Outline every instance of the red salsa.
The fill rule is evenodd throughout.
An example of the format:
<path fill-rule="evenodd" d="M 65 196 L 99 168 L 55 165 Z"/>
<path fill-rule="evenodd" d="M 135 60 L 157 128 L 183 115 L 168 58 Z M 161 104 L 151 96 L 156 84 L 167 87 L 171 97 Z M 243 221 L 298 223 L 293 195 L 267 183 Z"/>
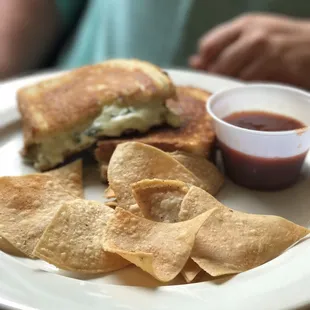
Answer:
<path fill-rule="evenodd" d="M 243 112 L 237 112 L 230 115 L 222 119 L 228 123 L 229 123 L 238 127 L 259 131 L 282 131 L 293 130 L 302 128 L 307 126 L 300 121 L 290 117 L 278 114 L 260 111 L 247 111 Z"/>
<path fill-rule="evenodd" d="M 252 189 L 263 190 L 276 190 L 285 188 L 291 185 L 297 181 L 303 163 L 307 152 L 301 154 L 297 156 L 286 158 L 267 158 L 251 156 L 232 149 L 220 141 L 219 146 L 221 150 L 226 173 L 235 183 Z M 293 118 L 277 114 L 255 111 L 242 112 L 234 113 L 224 118 L 224 121 L 239 127 L 260 131 L 282 131 L 299 129 L 305 127 L 305 124 Z"/>

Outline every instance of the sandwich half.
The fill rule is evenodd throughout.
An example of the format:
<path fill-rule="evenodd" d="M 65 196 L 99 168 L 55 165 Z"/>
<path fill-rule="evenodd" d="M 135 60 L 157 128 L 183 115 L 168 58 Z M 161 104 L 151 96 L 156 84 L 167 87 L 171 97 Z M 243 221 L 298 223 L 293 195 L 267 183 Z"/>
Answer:
<path fill-rule="evenodd" d="M 154 128 L 145 134 L 133 134 L 120 138 L 106 138 L 97 142 L 97 147 L 95 151 L 95 155 L 97 160 L 102 167 L 101 171 L 102 179 L 105 180 L 106 167 L 115 149 L 118 144 L 130 141 L 135 141 L 151 145 L 167 152 L 182 151 L 204 156 L 209 157 L 215 140 L 215 135 L 212 127 L 211 118 L 206 111 L 206 101 L 211 94 L 204 90 L 192 87 L 184 87 L 180 86 L 176 88 L 177 95 L 176 99 L 171 99 L 167 100 L 167 107 L 178 115 L 180 115 L 181 121 L 181 126 L 177 128 L 166 127 Z"/>
<path fill-rule="evenodd" d="M 99 137 L 119 137 L 125 133 L 132 132 L 145 133 L 152 127 L 164 124 L 175 127 L 180 126 L 180 118 L 167 107 L 166 100 L 175 96 L 175 87 L 166 73 L 156 66 L 143 61 L 118 59 L 104 62 L 99 64 L 87 66 L 74 70 L 68 73 L 19 90 L 17 96 L 17 100 L 23 123 L 24 143 L 23 155 L 38 169 L 42 171 L 50 169 L 61 163 L 69 156 L 85 149 L 95 143 Z"/>

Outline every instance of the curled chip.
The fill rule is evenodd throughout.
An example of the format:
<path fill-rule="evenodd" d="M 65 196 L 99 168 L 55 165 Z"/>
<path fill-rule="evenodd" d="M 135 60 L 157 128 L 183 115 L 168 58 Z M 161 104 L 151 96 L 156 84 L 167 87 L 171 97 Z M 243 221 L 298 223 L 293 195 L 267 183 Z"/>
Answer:
<path fill-rule="evenodd" d="M 133 184 L 132 185 L 132 189 L 133 195 L 144 217 L 154 221 L 171 223 L 178 222 L 178 214 L 180 210 L 181 204 L 184 197 L 188 191 L 189 187 L 184 183 L 179 181 L 155 179 L 149 180 L 145 179 Z"/>
<path fill-rule="evenodd" d="M 224 206 L 208 193 L 196 187 L 192 187 L 185 197 L 181 206 L 180 217 L 184 220 L 188 220 L 194 218 L 200 213 L 212 209 L 217 206 L 216 210 L 206 220 L 197 235 L 191 258 L 204 270 L 212 276 L 218 276 L 242 272 L 251 269 L 271 260 L 279 255 L 290 246 L 309 233 L 309 230 L 278 216 L 249 214 L 235 211 Z"/>
<path fill-rule="evenodd" d="M 174 159 L 168 154 L 156 148 L 137 142 L 129 142 L 118 145 L 112 156 L 108 169 L 108 176 L 109 184 L 116 196 L 118 205 L 123 208 L 128 208 L 128 206 L 135 204 L 135 202 L 130 185 L 144 179 L 151 179 L 155 178 L 159 179 L 178 180 L 204 188 L 203 182 L 176 160 Z"/>
<path fill-rule="evenodd" d="M 172 157 L 179 162 L 195 175 L 199 178 L 204 185 L 203 188 L 212 195 L 216 195 L 222 186 L 224 182 L 224 177 L 214 164 L 207 160 L 205 157 L 194 154 L 177 151 L 170 154 Z"/>
<path fill-rule="evenodd" d="M 42 234 L 44 230 L 54 216 L 61 205 L 68 200 L 76 199 L 76 195 L 80 190 L 81 179 L 79 180 L 80 176 L 77 173 L 73 178 L 75 181 L 71 183 L 70 192 L 66 190 L 67 186 L 63 187 L 61 184 L 64 178 L 55 176 L 48 173 L 46 174 L 35 174 L 22 176 L 0 177 L 0 236 L 4 237 L 11 245 L 28 256 L 32 257 L 32 253 L 35 246 Z M 58 173 L 65 171 L 65 168 L 60 168 Z"/>
<path fill-rule="evenodd" d="M 105 238 L 103 241 L 103 246 L 106 251 L 118 254 L 150 274 L 162 282 L 167 282 L 175 278 L 185 265 L 190 254 L 194 243 L 196 234 L 206 219 L 212 214 L 213 210 L 208 211 L 189 221 L 169 224 L 167 223 L 154 222 L 135 215 L 120 208 L 116 208 L 115 214 L 108 223 Z"/>
<path fill-rule="evenodd" d="M 182 201 L 189 189 L 189 188 L 184 182 L 172 180 L 165 180 L 154 179 L 150 180 L 143 180 L 133 184 L 132 187 L 134 197 L 144 217 L 154 221 L 172 223 L 180 221 L 179 216 Z M 201 269 L 196 263 L 189 259 L 181 272 L 187 282 L 192 282 L 201 270 Z"/>
<path fill-rule="evenodd" d="M 79 199 L 65 203 L 58 211 L 53 219 L 44 232 L 33 253 L 36 256 L 62 269 L 66 270 L 92 274 L 108 272 L 122 268 L 130 263 L 121 257 L 115 254 L 105 252 L 102 248 L 101 242 L 104 237 L 107 222 L 113 214 L 114 210 L 104 205 L 94 201 L 88 201 Z"/>
<path fill-rule="evenodd" d="M 58 179 L 60 184 L 61 185 L 71 194 L 79 198 L 83 198 L 84 197 L 84 193 L 82 181 L 82 160 L 77 160 L 67 165 L 61 167 L 44 173 L 50 175 L 56 179 Z"/>

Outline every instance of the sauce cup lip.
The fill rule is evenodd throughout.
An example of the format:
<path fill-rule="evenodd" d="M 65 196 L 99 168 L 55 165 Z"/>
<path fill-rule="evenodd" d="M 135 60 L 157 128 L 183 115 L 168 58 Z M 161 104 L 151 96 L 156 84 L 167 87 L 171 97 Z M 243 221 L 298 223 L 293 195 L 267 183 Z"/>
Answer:
<path fill-rule="evenodd" d="M 310 105 L 310 93 L 301 89 L 284 85 L 272 83 L 265 84 L 263 83 L 248 83 L 243 85 L 232 87 L 227 89 L 221 90 L 213 94 L 207 99 L 206 104 L 207 111 L 211 118 L 222 125 L 226 126 L 234 130 L 239 130 L 243 132 L 255 135 L 280 136 L 290 135 L 295 134 L 301 134 L 306 131 L 310 129 L 310 125 L 293 130 L 279 131 L 261 131 L 249 129 L 244 128 L 233 125 L 225 121 L 214 114 L 212 108 L 213 102 L 218 98 L 216 97 L 222 96 L 230 92 L 244 88 L 272 88 L 290 92 L 307 97 L 308 97 Z M 279 114 L 281 115 L 281 111 Z"/>

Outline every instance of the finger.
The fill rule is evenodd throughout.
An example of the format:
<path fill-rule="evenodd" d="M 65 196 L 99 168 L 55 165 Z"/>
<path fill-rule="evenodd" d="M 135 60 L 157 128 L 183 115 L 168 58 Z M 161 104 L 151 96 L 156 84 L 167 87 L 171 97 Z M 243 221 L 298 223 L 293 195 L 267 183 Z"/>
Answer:
<path fill-rule="evenodd" d="M 229 22 L 231 23 L 224 24 L 212 30 L 208 33 L 200 40 L 199 45 L 199 53 L 202 59 L 202 62 L 205 68 L 221 53 L 223 49 L 233 43 L 237 39 L 241 33 L 241 28 L 239 23 L 233 23 Z"/>
<path fill-rule="evenodd" d="M 211 72 L 224 75 L 234 76 L 238 76 L 241 71 L 246 67 L 252 63 L 258 57 L 263 54 L 268 58 L 268 54 L 263 52 L 267 51 L 268 43 L 263 35 L 259 33 L 253 33 L 250 37 L 245 33 L 236 41 L 224 49 L 220 55 L 217 58 L 214 64 L 213 64 L 207 69 Z"/>
<path fill-rule="evenodd" d="M 195 69 L 202 69 L 203 67 L 201 57 L 198 55 L 194 55 L 190 57 L 188 61 L 189 65 L 190 66 Z"/>
<path fill-rule="evenodd" d="M 238 77 L 242 80 L 249 81 L 266 81 L 270 80 L 273 71 L 273 67 L 269 60 L 268 62 L 267 62 L 264 56 L 262 56 L 241 71 Z"/>

